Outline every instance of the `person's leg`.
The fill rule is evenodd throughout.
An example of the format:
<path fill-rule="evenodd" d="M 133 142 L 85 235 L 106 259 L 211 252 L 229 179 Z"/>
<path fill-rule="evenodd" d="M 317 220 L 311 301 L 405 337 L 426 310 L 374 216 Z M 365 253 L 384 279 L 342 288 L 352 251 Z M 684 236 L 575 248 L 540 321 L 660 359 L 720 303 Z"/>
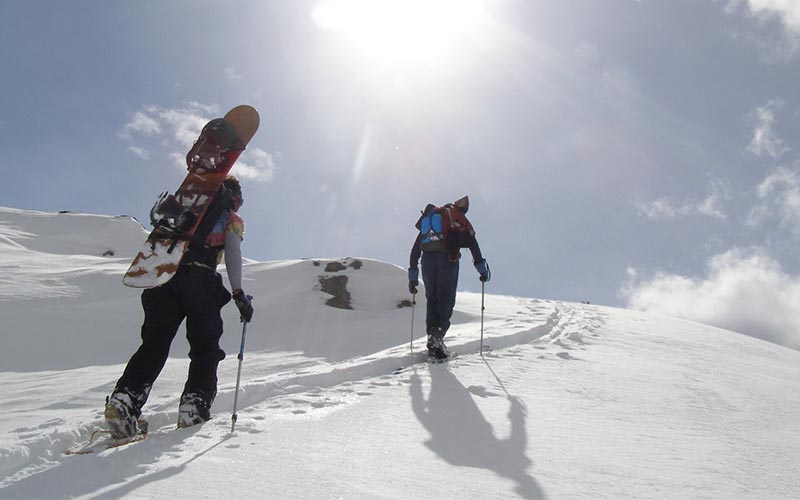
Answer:
<path fill-rule="evenodd" d="M 438 275 L 437 302 L 439 325 L 441 329 L 441 338 L 445 335 L 450 326 L 450 321 L 456 300 L 457 289 L 459 274 L 459 260 L 451 261 L 445 258 L 440 266 Z"/>
<path fill-rule="evenodd" d="M 425 287 L 426 305 L 426 331 L 429 336 L 439 327 L 438 308 L 437 302 L 438 298 L 437 288 L 438 284 L 437 276 L 439 263 L 436 257 L 439 254 L 435 252 L 423 252 L 421 261 L 422 265 L 422 276 Z"/>
<path fill-rule="evenodd" d="M 141 330 L 142 343 L 130 359 L 106 404 L 105 415 L 113 434 L 118 438 L 130 436 L 137 431 L 136 421 L 141 414 L 141 410 L 146 402 L 153 384 L 163 368 L 168 356 L 171 343 L 184 317 L 173 288 L 169 283 L 160 287 L 144 290 L 141 299 L 145 318 Z"/>
<path fill-rule="evenodd" d="M 224 287 L 220 276 L 202 268 L 187 273 L 187 277 L 181 296 L 183 306 L 187 313 L 187 337 L 190 347 L 190 363 L 188 376 L 181 399 L 181 415 L 179 423 L 191 425 L 210 419 L 210 408 L 217 393 L 217 368 L 219 363 L 226 355 L 220 347 L 219 341 L 223 332 L 223 323 L 220 312 L 223 305 L 230 301 L 230 294 Z"/>

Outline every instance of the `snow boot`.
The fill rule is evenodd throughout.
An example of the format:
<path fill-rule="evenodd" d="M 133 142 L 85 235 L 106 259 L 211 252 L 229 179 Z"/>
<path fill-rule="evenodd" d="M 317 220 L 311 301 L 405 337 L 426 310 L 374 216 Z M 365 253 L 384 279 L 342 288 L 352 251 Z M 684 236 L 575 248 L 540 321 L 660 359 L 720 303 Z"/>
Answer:
<path fill-rule="evenodd" d="M 210 410 L 210 403 L 197 394 L 190 393 L 182 395 L 179 407 L 179 413 L 177 425 L 178 428 L 187 428 L 207 421 L 211 419 Z"/>
<path fill-rule="evenodd" d="M 118 440 L 128 439 L 140 433 L 138 422 L 139 411 L 134 406 L 133 399 L 129 394 L 122 392 L 114 392 L 111 396 L 107 397 L 104 412 L 104 417 L 113 439 Z"/>
<path fill-rule="evenodd" d="M 449 356 L 449 351 L 442 338 L 434 335 L 428 335 L 427 346 L 429 359 L 439 361 L 447 359 Z"/>

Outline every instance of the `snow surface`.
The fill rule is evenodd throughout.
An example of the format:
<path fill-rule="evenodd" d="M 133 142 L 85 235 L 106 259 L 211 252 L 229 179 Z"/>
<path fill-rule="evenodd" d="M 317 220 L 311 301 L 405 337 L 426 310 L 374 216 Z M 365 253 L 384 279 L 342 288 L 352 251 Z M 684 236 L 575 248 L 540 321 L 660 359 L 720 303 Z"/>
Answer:
<path fill-rule="evenodd" d="M 121 286 L 122 276 L 147 233 L 131 218 L 0 210 L 0 311 L 3 345 L 0 355 L 0 498 L 509 499 L 788 499 L 800 499 L 800 352 L 727 331 L 684 321 L 613 308 L 486 294 L 484 341 L 492 350 L 479 355 L 481 294 L 460 293 L 448 344 L 458 355 L 446 365 L 427 365 L 423 356 L 424 297 L 413 310 L 414 353 L 410 352 L 412 308 L 397 306 L 408 298 L 404 269 L 369 259 L 326 259 L 246 263 L 244 288 L 255 297 L 256 316 L 248 327 L 236 432 L 230 432 L 241 329 L 234 306 L 224 309 L 226 358 L 219 367 L 220 389 L 210 423 L 190 429 L 175 430 L 178 399 L 186 374 L 188 345 L 180 335 L 144 411 L 153 432 L 145 441 L 89 455 L 68 456 L 63 453 L 84 443 L 102 424 L 102 403 L 137 345 L 141 316 L 138 291 Z M 319 276 L 347 275 L 353 310 L 336 309 L 324 304 L 331 296 L 321 291 Z M 332 260 L 345 265 L 343 271 L 324 271 Z M 477 278 L 466 266 L 461 280 Z"/>

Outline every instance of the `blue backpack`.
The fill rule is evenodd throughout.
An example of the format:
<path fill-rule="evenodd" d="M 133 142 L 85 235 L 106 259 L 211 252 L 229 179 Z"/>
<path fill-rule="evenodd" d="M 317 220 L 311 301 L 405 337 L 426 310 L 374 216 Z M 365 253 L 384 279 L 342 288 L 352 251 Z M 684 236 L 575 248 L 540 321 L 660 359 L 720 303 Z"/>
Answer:
<path fill-rule="evenodd" d="M 425 209 L 417 225 L 420 231 L 421 237 L 420 241 L 422 250 L 428 252 L 436 252 L 445 250 L 445 242 L 450 225 L 450 221 L 447 210 L 429 204 Z"/>

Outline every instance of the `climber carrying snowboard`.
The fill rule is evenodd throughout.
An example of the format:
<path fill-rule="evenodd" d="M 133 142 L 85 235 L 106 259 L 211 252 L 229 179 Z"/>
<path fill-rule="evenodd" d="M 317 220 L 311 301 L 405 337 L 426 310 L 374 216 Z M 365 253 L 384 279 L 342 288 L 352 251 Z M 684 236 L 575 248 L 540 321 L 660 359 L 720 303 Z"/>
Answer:
<path fill-rule="evenodd" d="M 215 210 L 210 207 L 205 216 L 216 216 L 202 243 L 192 247 L 182 260 L 174 276 L 164 284 L 143 290 L 141 298 L 145 318 L 141 331 L 142 344 L 131 358 L 106 403 L 104 416 L 114 439 L 126 439 L 139 433 L 137 422 L 153 384 L 164 366 L 168 357 L 170 346 L 182 322 L 186 319 L 186 333 L 190 348 L 190 365 L 179 407 L 178 427 L 188 427 L 211 419 L 210 408 L 217 392 L 217 365 L 226 356 L 218 343 L 224 330 L 220 309 L 233 298 L 243 321 L 250 322 L 254 312 L 250 300 L 242 289 L 242 269 L 241 244 L 244 233 L 244 221 L 237 213 L 243 202 L 241 186 L 237 178 L 230 175 L 224 179 L 213 203 L 223 204 Z M 234 290 L 232 295 L 223 285 L 222 278 L 215 270 L 223 255 L 230 284 Z"/>

